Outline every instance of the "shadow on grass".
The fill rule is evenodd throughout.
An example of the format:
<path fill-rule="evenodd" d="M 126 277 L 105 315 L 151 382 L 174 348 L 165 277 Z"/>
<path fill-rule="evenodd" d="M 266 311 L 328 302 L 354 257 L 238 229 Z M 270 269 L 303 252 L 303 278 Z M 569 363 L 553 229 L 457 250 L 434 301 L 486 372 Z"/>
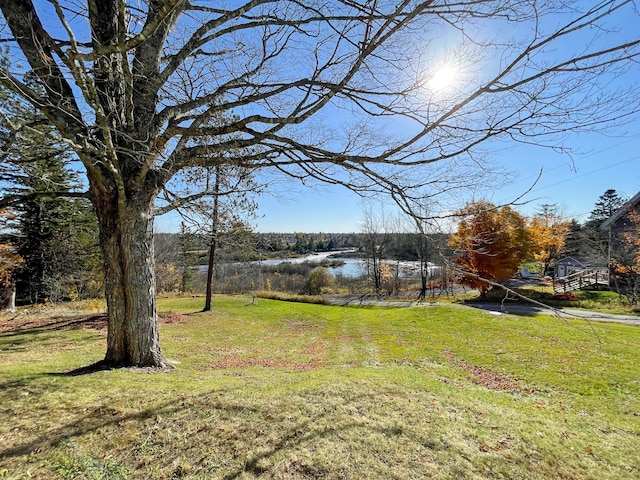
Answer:
<path fill-rule="evenodd" d="M 147 409 L 127 414 L 123 414 L 104 404 L 93 408 L 85 415 L 46 431 L 32 440 L 15 445 L 0 452 L 0 465 L 14 458 L 25 456 L 33 456 L 60 446 L 63 442 L 75 439 L 91 433 L 130 422 L 144 423 L 153 420 L 156 426 L 160 418 L 166 419 L 192 407 L 185 407 L 180 398 L 176 398 Z M 254 457 L 243 463 L 241 467 L 224 477 L 230 479 L 239 477 L 244 472 L 261 471 L 257 464 L 261 459 L 271 457 L 281 450 L 312 439 L 317 436 L 301 433 L 325 414 L 321 414 L 316 418 L 311 418 L 297 424 L 285 435 L 278 441 L 270 451 Z M 268 414 L 262 409 L 242 404 L 232 405 L 217 404 L 211 408 L 217 411 L 223 411 L 232 416 L 238 416 L 249 413 L 264 416 Z M 220 394 L 220 390 L 206 393 L 190 399 L 200 398 L 202 402 L 210 395 Z M 152 433 L 155 426 L 149 424 L 149 428 Z M 141 448 L 141 445 L 131 445 L 131 448 Z"/>
<path fill-rule="evenodd" d="M 435 438 L 424 438 L 411 430 L 409 425 L 375 425 L 368 416 L 354 418 L 327 408 L 314 412 L 306 408 L 304 403 L 293 407 L 300 410 L 298 419 L 290 420 L 285 411 L 274 411 L 271 403 L 254 403 L 231 393 L 236 388 L 210 391 L 186 397 L 180 395 L 139 411 L 121 413 L 105 403 L 90 408 L 87 412 L 61 424 L 40 431 L 38 436 L 0 451 L 0 463 L 5 464 L 13 458 L 30 456 L 35 460 L 41 455 L 48 455 L 69 440 L 82 445 L 81 437 L 98 432 L 98 435 L 115 436 L 124 428 L 132 429 L 133 421 L 142 434 L 128 446 L 128 451 L 153 451 L 153 459 L 160 471 L 170 476 L 176 458 L 193 455 L 192 461 L 203 461 L 207 452 L 221 448 L 216 459 L 210 464 L 198 464 L 206 471 L 223 458 L 227 467 L 214 478 L 237 479 L 248 473 L 258 476 L 270 474 L 277 467 L 272 460 L 278 454 L 292 452 L 319 439 L 330 437 L 340 437 L 344 432 L 357 431 L 350 436 L 357 444 L 362 436 L 357 430 L 364 429 L 386 438 L 403 437 L 421 449 L 436 450 L 447 449 L 451 447 Z M 206 420 L 217 430 L 219 424 L 228 424 L 231 437 L 220 440 L 207 429 L 193 431 L 184 450 L 176 451 L 173 445 L 166 445 L 165 430 L 172 439 L 173 432 L 186 421 L 198 424 Z M 336 397 L 348 404 L 374 405 L 391 395 L 391 391 L 377 392 L 339 393 Z M 326 466 L 298 464 L 293 454 L 291 468 L 302 474 L 302 478 L 310 478 L 305 473 L 321 474 Z M 313 406 L 323 402 L 326 392 L 318 391 L 306 399 Z M 267 442 L 262 431 L 270 426 L 278 430 Z M 131 464 L 122 466 L 137 471 L 140 465 L 134 460 Z M 240 441 L 240 451 L 235 447 L 227 452 L 224 446 L 233 445 Z M 285 406 L 286 402 L 277 406 Z"/>
<path fill-rule="evenodd" d="M 118 415 L 110 408 L 105 405 L 95 408 L 89 413 L 70 422 L 49 430 L 32 440 L 11 447 L 0 452 L 0 460 L 4 461 L 11 458 L 37 453 L 46 449 L 58 446 L 61 442 L 93 432 L 109 426 L 130 420 L 143 421 L 156 416 L 160 413 L 171 413 L 170 402 L 160 407 L 147 409 L 126 415 Z"/>
<path fill-rule="evenodd" d="M 48 375 L 55 376 L 60 376 L 71 377 L 87 375 L 95 373 L 102 371 L 107 371 L 115 368 L 111 365 L 102 360 L 86 366 L 76 368 L 67 372 L 59 373 L 53 373 Z"/>
<path fill-rule="evenodd" d="M 58 384 L 39 384 L 38 381 L 49 378 L 72 377 L 90 374 L 114 369 L 103 361 L 99 361 L 90 365 L 81 367 L 65 372 L 46 372 L 20 376 L 17 378 L 0 383 L 0 400 L 2 404 L 13 404 L 19 400 L 21 395 L 27 395 L 31 397 L 39 395 L 54 388 L 64 388 Z"/>
<path fill-rule="evenodd" d="M 58 316 L 37 318 L 29 317 L 20 318 L 16 317 L 0 322 L 0 339 L 5 338 L 9 338 L 22 335 L 32 335 L 63 330 L 78 328 L 92 329 L 98 331 L 106 331 L 108 324 L 108 315 L 104 313 L 90 315 L 74 316 L 67 317 L 65 316 Z M 165 312 L 158 312 L 158 322 L 162 325 L 168 325 L 184 323 L 188 321 L 188 316 L 200 312 L 198 311 L 191 313 L 184 314 L 171 311 Z"/>
<path fill-rule="evenodd" d="M 89 365 L 76 368 L 66 372 L 58 373 L 50 373 L 49 376 L 58 376 L 71 377 L 89 375 L 98 372 L 125 369 L 129 369 L 140 370 L 149 373 L 166 373 L 174 370 L 175 368 L 170 362 L 168 366 L 162 367 L 140 367 L 128 365 L 121 365 L 110 363 L 104 360 L 99 361 Z"/>
<path fill-rule="evenodd" d="M 540 314 L 553 314 L 552 311 L 539 307 L 523 305 L 513 305 L 511 304 L 503 305 L 499 303 L 480 303 L 468 302 L 463 305 L 473 308 L 487 312 L 487 313 L 496 315 L 507 314 L 520 316 L 533 317 Z"/>
<path fill-rule="evenodd" d="M 403 437 L 418 448 L 434 451 L 439 450 L 447 450 L 451 448 L 448 442 L 437 439 L 423 437 L 412 431 L 411 426 L 398 424 L 388 425 L 373 425 L 370 417 L 365 415 L 362 419 L 356 419 L 342 415 L 332 420 L 334 413 L 331 409 L 324 409 L 321 413 L 308 417 L 303 421 L 299 421 L 280 435 L 278 439 L 270 444 L 270 448 L 262 453 L 254 455 L 246 459 L 241 467 L 234 470 L 222 477 L 225 480 L 231 480 L 242 478 L 248 473 L 260 478 L 273 475 L 273 465 L 261 466 L 262 461 L 271 459 L 281 452 L 294 451 L 319 439 L 330 437 L 335 437 L 341 441 L 359 443 L 369 436 L 365 433 L 359 432 L 350 437 L 347 432 L 363 428 L 366 432 L 379 435 L 387 441 L 392 438 Z M 382 398 L 402 394 L 397 391 L 365 392 L 346 394 L 343 399 L 345 405 L 370 405 L 379 404 Z M 322 478 L 329 476 L 329 472 L 323 472 L 321 465 L 307 466 L 298 464 L 293 466 L 293 471 L 287 472 L 298 478 Z M 297 472 L 296 467 L 302 470 Z"/>
<path fill-rule="evenodd" d="M 9 338 L 22 335 L 32 335 L 81 327 L 99 330 L 106 329 L 107 325 L 107 314 L 98 314 L 78 317 L 47 317 L 46 319 L 38 320 L 29 319 L 19 323 L 2 325 L 2 331 L 0 331 L 0 339 L 5 338 Z"/>

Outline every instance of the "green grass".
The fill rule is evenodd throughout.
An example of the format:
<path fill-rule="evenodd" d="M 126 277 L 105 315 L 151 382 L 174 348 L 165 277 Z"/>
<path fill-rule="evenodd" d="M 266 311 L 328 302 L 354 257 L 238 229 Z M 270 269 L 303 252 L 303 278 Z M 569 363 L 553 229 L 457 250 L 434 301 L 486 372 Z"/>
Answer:
<path fill-rule="evenodd" d="M 177 321 L 160 327 L 165 356 L 179 361 L 178 369 L 160 372 L 129 368 L 71 377 L 63 374 L 101 359 L 105 348 L 104 332 L 75 326 L 60 329 L 54 326 L 0 333 L 0 478 L 87 479 L 241 479 L 264 478 L 303 479 L 373 478 L 390 479 L 635 479 L 640 477 L 640 348 L 640 328 L 623 325 L 564 321 L 549 317 L 498 316 L 456 305 L 419 308 L 346 308 L 237 297 L 215 297 L 213 313 L 201 314 L 202 299 L 180 298 L 159 300 L 160 311 L 182 312 Z"/>
<path fill-rule="evenodd" d="M 627 301 L 624 296 L 612 291 L 579 291 L 575 292 L 579 299 L 579 308 L 615 313 L 636 315 L 640 314 L 640 310 L 637 305 L 630 305 Z"/>

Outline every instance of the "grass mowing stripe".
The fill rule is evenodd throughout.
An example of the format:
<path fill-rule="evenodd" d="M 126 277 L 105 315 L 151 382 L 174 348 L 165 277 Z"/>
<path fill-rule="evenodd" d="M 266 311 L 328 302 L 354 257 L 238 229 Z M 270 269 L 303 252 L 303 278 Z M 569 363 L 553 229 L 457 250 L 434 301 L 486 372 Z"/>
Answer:
<path fill-rule="evenodd" d="M 202 298 L 159 299 L 159 310 L 179 312 L 178 321 L 160 326 L 164 354 L 181 362 L 176 370 L 157 374 L 137 369 L 105 371 L 74 378 L 60 374 L 99 359 L 104 350 L 104 333 L 83 327 L 0 333 L 0 465 L 0 478 L 221 478 L 415 478 L 634 479 L 640 476 L 637 452 L 640 445 L 640 387 L 636 373 L 640 358 L 640 329 L 623 325 L 595 324 L 596 336 L 549 317 L 496 316 L 458 306 L 399 309 L 328 307 L 250 298 L 215 296 L 213 312 L 200 313 Z"/>

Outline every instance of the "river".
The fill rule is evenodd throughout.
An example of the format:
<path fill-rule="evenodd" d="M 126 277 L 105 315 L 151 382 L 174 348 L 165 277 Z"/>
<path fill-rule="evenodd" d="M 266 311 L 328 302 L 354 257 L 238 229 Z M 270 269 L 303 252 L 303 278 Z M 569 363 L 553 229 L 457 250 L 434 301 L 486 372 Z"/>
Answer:
<path fill-rule="evenodd" d="M 294 263 L 320 263 L 326 260 L 337 260 L 345 263 L 343 265 L 334 267 L 327 267 L 330 272 L 335 276 L 339 276 L 355 278 L 365 275 L 367 268 L 367 263 L 365 259 L 353 257 L 343 257 L 342 255 L 350 253 L 356 253 L 357 250 L 352 250 L 334 251 L 313 253 L 303 257 L 287 258 L 278 258 L 259 261 L 255 263 L 266 265 L 277 265 L 285 262 Z M 420 263 L 416 261 L 385 261 L 393 271 L 398 268 L 400 277 L 419 277 L 420 273 Z M 429 263 L 429 269 L 431 275 L 440 268 L 433 264 Z M 341 256 L 336 258 L 332 257 L 338 252 Z"/>

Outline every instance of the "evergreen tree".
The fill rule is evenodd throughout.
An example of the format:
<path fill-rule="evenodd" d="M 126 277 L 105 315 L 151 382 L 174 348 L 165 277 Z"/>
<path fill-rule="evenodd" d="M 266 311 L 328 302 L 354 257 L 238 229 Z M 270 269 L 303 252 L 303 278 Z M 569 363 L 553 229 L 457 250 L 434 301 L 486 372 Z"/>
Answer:
<path fill-rule="evenodd" d="M 561 256 L 570 256 L 576 258 L 586 258 L 587 256 L 586 252 L 587 248 L 583 227 L 584 226 L 574 219 L 570 221 L 569 229 L 563 250 Z"/>
<path fill-rule="evenodd" d="M 31 109 L 2 91 L 0 95 L 0 104 L 5 115 L 0 126 L 0 134 L 4 155 L 0 163 L 3 182 L 2 195 L 15 198 L 13 209 L 16 217 L 11 226 L 17 252 L 24 260 L 23 267 L 15 274 L 19 298 L 38 304 L 46 299 L 55 300 L 97 295 L 102 287 L 97 272 L 100 266 L 96 221 L 90 204 L 79 191 L 81 186 L 75 173 L 65 166 L 69 163 L 69 151 L 51 126 Z"/>
<path fill-rule="evenodd" d="M 578 235 L 575 239 L 579 241 L 580 247 L 580 258 L 592 266 L 604 266 L 608 264 L 608 245 L 609 241 L 607 232 L 600 230 L 601 224 L 615 213 L 615 211 L 623 205 L 625 200 L 619 196 L 615 189 L 608 189 L 597 200 L 587 222 L 582 226 Z"/>
<path fill-rule="evenodd" d="M 100 281 L 93 277 L 99 266 L 99 255 L 96 223 L 89 202 L 79 198 L 69 198 L 57 195 L 71 192 L 79 187 L 73 173 L 66 169 L 61 158 L 66 153 L 51 145 L 43 145 L 39 150 L 26 149 L 23 154 L 31 159 L 23 167 L 24 175 L 16 189 L 26 193 L 26 200 L 14 207 L 19 216 L 16 223 L 18 251 L 26 262 L 18 275 L 18 291 L 31 302 L 37 303 L 47 299 L 54 301 L 62 299 L 73 299 L 83 296 L 93 296 L 99 293 Z M 49 195 L 54 190 L 57 196 Z"/>
<path fill-rule="evenodd" d="M 192 268 L 196 263 L 194 249 L 195 251 L 194 240 L 194 235 L 188 228 L 184 222 L 182 222 L 180 232 L 180 243 L 182 255 L 181 263 L 182 271 L 181 289 L 182 293 L 192 292 L 193 288 L 193 272 Z"/>
<path fill-rule="evenodd" d="M 615 189 L 608 189 L 597 200 L 589 218 L 589 222 L 595 226 L 598 227 L 606 220 L 612 216 L 614 212 L 623 205 L 625 201 L 622 197 L 619 196 Z"/>

